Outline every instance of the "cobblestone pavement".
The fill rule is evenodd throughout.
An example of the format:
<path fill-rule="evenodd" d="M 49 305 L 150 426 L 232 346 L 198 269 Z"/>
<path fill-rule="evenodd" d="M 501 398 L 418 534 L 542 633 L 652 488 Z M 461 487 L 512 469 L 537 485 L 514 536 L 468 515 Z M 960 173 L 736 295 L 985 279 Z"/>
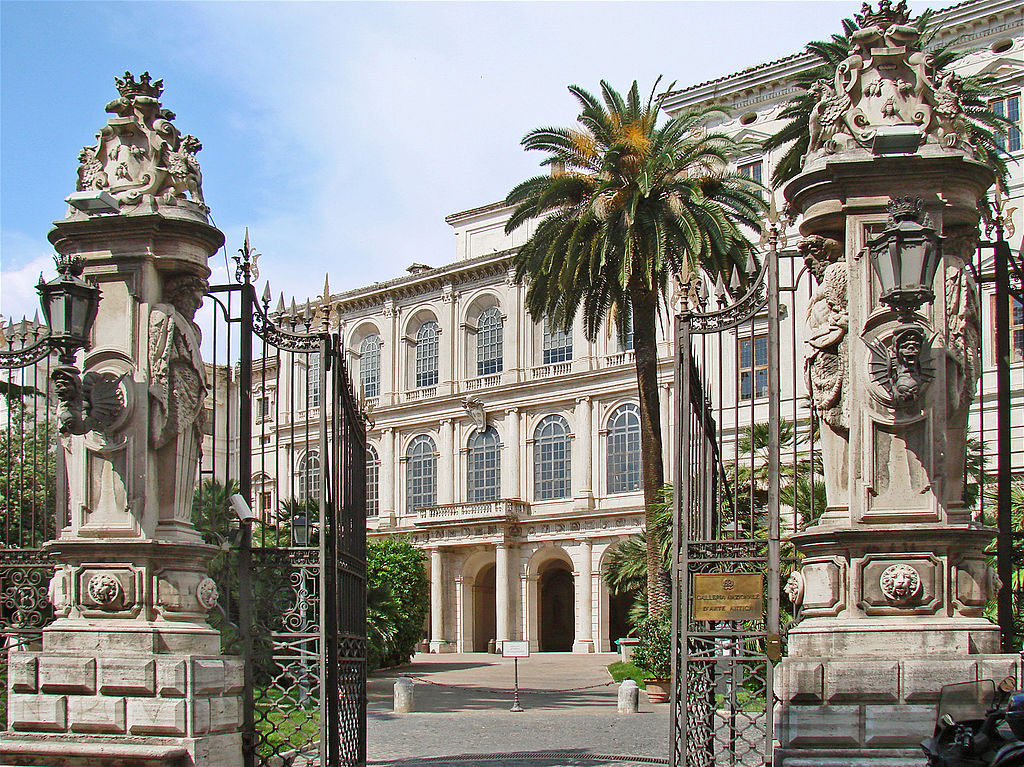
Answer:
<path fill-rule="evenodd" d="M 616 710 L 617 688 L 604 668 L 619 657 L 615 654 L 536 654 L 519 662 L 521 713 L 512 713 L 513 660 L 486 654 L 417 655 L 409 666 L 371 675 L 368 686 L 368 757 L 371 764 L 407 767 L 479 764 L 489 767 L 621 767 L 628 765 L 665 763 L 668 753 L 669 713 L 667 704 L 649 704 L 641 691 L 639 714 L 619 715 Z M 393 714 L 393 683 L 398 676 L 411 677 L 415 683 L 414 714 Z"/>

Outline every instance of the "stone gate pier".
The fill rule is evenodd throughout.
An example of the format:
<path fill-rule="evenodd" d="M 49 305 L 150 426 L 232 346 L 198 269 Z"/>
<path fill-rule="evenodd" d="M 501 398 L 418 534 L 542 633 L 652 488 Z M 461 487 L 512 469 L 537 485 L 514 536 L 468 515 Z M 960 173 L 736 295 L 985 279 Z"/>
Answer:
<path fill-rule="evenodd" d="M 173 113 L 161 106 L 162 81 L 127 74 L 116 82 L 119 95 L 105 107 L 111 117 L 79 155 L 78 182 L 67 214 L 48 235 L 65 269 L 99 285 L 102 294 L 88 349 L 77 356 L 78 367 L 62 363 L 51 376 L 59 406 L 60 451 L 66 471 L 67 516 L 48 548 L 58 565 L 49 592 L 56 619 L 43 631 L 41 647 L 10 650 L 8 730 L 0 736 L 0 765 L 241 765 L 242 661 L 221 655 L 220 636 L 205 620 L 219 595 L 205 568 L 217 549 L 204 543 L 190 521 L 207 387 L 200 349 L 200 332 L 192 319 L 205 293 L 209 258 L 224 242 L 222 233 L 210 225 L 202 194 L 197 139 L 176 129 Z"/>
<path fill-rule="evenodd" d="M 818 523 L 791 538 L 804 559 L 787 588 L 799 607 L 799 621 L 789 632 L 788 656 L 776 670 L 778 763 L 787 767 L 880 765 L 899 767 L 924 764 L 918 743 L 932 731 L 939 688 L 944 684 L 1016 674 L 1017 656 L 1000 654 L 999 629 L 981 613 L 998 586 L 983 551 L 995 535 L 963 501 L 967 421 L 981 367 L 981 332 L 976 287 L 968 269 L 978 238 L 979 202 L 993 182 L 993 173 L 976 158 L 952 76 L 937 79 L 904 10 L 883 2 L 877 13 L 865 5 L 849 58 L 839 66 L 834 82 L 819 81 L 820 102 L 811 115 L 811 142 L 801 173 L 784 188 L 785 199 L 800 218 L 801 249 L 817 283 L 809 311 L 810 342 L 806 360 L 810 392 L 819 418 L 828 507 Z"/>

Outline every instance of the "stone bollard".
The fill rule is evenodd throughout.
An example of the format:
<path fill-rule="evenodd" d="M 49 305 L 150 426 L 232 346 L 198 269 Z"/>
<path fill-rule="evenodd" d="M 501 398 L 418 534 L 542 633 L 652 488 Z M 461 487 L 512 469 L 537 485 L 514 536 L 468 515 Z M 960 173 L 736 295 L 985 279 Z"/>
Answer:
<path fill-rule="evenodd" d="M 414 709 L 414 683 L 409 677 L 399 677 L 394 684 L 394 713 L 411 713 Z"/>
<path fill-rule="evenodd" d="M 639 688 L 635 680 L 631 679 L 626 679 L 621 684 L 618 690 L 618 695 L 617 710 L 619 714 L 633 714 L 638 713 Z"/>

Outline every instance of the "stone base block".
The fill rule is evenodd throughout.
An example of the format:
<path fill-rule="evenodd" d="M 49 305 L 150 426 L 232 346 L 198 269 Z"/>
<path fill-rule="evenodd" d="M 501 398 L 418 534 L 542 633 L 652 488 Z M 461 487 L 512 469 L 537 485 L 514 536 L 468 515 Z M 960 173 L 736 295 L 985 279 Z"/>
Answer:
<path fill-rule="evenodd" d="M 126 737 L 74 735 L 42 735 L 5 733 L 0 738 L 0 767 L 119 767 L 242 767 L 240 734 L 236 733 L 197 738 Z"/>
<path fill-rule="evenodd" d="M 456 652 L 456 647 L 454 643 L 441 640 L 430 640 L 429 647 L 429 653 L 447 653 Z"/>
<path fill-rule="evenodd" d="M 824 658 L 788 657 L 776 668 L 775 687 L 780 702 L 776 709 L 776 767 L 861 767 L 921 767 L 924 763 L 919 744 L 933 733 L 940 687 L 953 683 L 991 679 L 997 684 L 1008 675 L 1020 680 L 1018 655 L 978 655 L 955 657 Z"/>

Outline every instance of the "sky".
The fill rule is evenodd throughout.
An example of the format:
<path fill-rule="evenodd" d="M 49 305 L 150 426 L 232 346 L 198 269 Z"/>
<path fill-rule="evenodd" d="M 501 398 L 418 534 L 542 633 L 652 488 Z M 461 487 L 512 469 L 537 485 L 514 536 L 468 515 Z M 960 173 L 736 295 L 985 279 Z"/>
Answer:
<path fill-rule="evenodd" d="M 320 292 L 327 272 L 333 293 L 400 276 L 414 261 L 436 266 L 454 261 L 454 236 L 444 216 L 499 201 L 519 182 L 537 173 L 540 155 L 524 153 L 519 142 L 531 128 L 573 124 L 578 110 L 566 87 L 575 83 L 595 93 L 604 78 L 624 93 L 635 78 L 646 93 L 659 75 L 681 88 L 800 51 L 805 42 L 839 32 L 841 19 L 861 10 L 859 0 L 669 2 L 21 2 L 0 0 L 0 316 L 32 316 L 39 302 L 34 287 L 40 273 L 54 274 L 46 233 L 66 209 L 63 199 L 74 190 L 78 153 L 106 121 L 105 104 L 117 96 L 113 78 L 128 70 L 164 79 L 163 105 L 177 114 L 177 128 L 200 138 L 204 196 L 215 224 L 227 235 L 226 251 L 212 258 L 213 282 L 226 281 L 225 256 L 235 253 L 248 226 L 253 247 L 262 253 L 260 286 L 268 278 L 274 293 L 302 299 Z M 927 4 L 911 2 L 911 10 L 919 13 Z"/>

